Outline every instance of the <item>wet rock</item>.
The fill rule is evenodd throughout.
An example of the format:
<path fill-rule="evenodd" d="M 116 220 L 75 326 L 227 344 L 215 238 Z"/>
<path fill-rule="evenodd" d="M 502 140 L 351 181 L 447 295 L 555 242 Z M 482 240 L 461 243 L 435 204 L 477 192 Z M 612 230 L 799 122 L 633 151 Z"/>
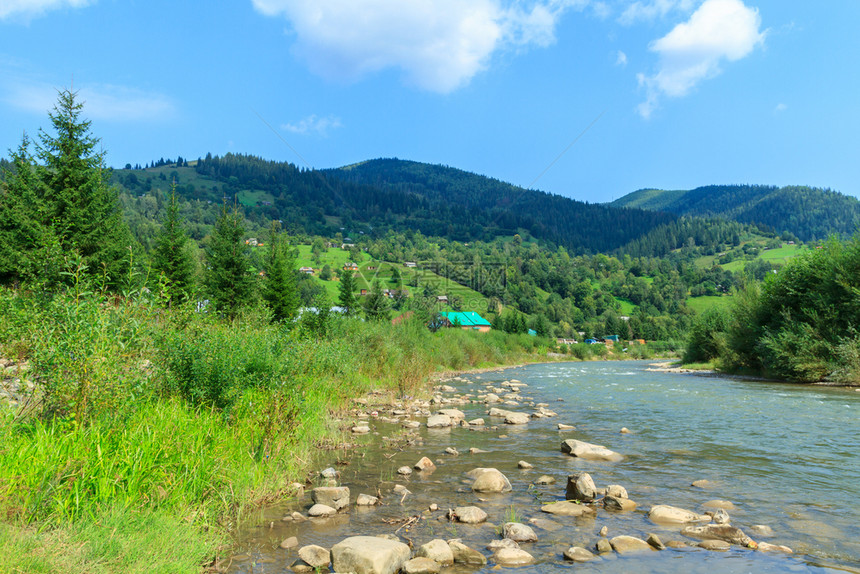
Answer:
<path fill-rule="evenodd" d="M 519 548 L 502 548 L 493 553 L 493 558 L 499 565 L 511 567 L 533 564 L 535 560 L 533 556 L 527 552 Z"/>
<path fill-rule="evenodd" d="M 526 413 L 516 412 L 508 412 L 505 416 L 505 423 L 511 425 L 523 425 L 528 424 L 530 419 L 530 415 Z"/>
<path fill-rule="evenodd" d="M 321 471 L 320 474 L 321 477 L 327 479 L 334 479 L 338 478 L 339 474 L 337 470 L 332 467 L 330 467 Z"/>
<path fill-rule="evenodd" d="M 427 457 L 422 457 L 414 466 L 414 468 L 420 471 L 431 471 L 436 469 L 436 465 Z"/>
<path fill-rule="evenodd" d="M 543 530 L 554 531 L 560 530 L 565 527 L 558 522 L 550 519 L 538 518 L 530 518 L 528 521 L 529 524 L 534 526 Z"/>
<path fill-rule="evenodd" d="M 285 549 L 289 549 L 298 546 L 298 541 L 295 536 L 291 536 L 282 541 L 279 545 L 280 548 Z"/>
<path fill-rule="evenodd" d="M 487 561 L 485 556 L 478 551 L 471 548 L 462 543 L 460 540 L 454 539 L 456 540 L 449 540 L 448 543 L 453 555 L 455 563 L 477 566 L 481 566 L 485 565 Z"/>
<path fill-rule="evenodd" d="M 523 460 L 520 460 L 517 465 L 519 469 L 531 469 L 535 467 L 531 464 Z"/>
<path fill-rule="evenodd" d="M 608 534 L 608 528 L 605 524 L 604 526 L 602 526 L 598 533 L 600 537 L 606 537 Z"/>
<path fill-rule="evenodd" d="M 323 504 L 317 504 L 312 505 L 308 511 L 308 515 L 312 517 L 323 517 L 332 516 L 337 514 L 337 510 L 330 506 Z"/>
<path fill-rule="evenodd" d="M 495 468 L 478 468 L 466 474 L 475 480 L 472 485 L 472 490 L 476 492 L 510 492 L 512 487 L 507 477 Z"/>
<path fill-rule="evenodd" d="M 623 428 L 619 431 L 621 434 L 629 434 L 631 431 L 625 427 L 621 427 Z"/>
<path fill-rule="evenodd" d="M 451 408 L 449 409 L 443 409 L 439 410 L 437 414 L 449 417 L 453 422 L 465 419 L 465 415 L 462 411 L 458 409 Z"/>
<path fill-rule="evenodd" d="M 351 428 L 351 432 L 355 434 L 365 434 L 369 433 L 371 429 L 368 425 L 357 425 Z"/>
<path fill-rule="evenodd" d="M 623 459 L 623 456 L 601 445 L 597 445 L 573 439 L 569 439 L 562 442 L 561 451 L 571 456 L 589 460 L 618 461 Z"/>
<path fill-rule="evenodd" d="M 497 394 L 493 393 L 489 393 L 485 396 L 484 401 L 486 403 L 496 403 L 501 402 L 501 399 Z"/>
<path fill-rule="evenodd" d="M 294 561 L 290 568 L 298 574 L 303 574 L 311 572 L 315 569 L 301 559 Z"/>
<path fill-rule="evenodd" d="M 596 549 L 599 554 L 612 553 L 612 547 L 610 541 L 604 538 L 600 538 L 596 544 Z"/>
<path fill-rule="evenodd" d="M 416 421 L 407 420 L 402 422 L 402 426 L 405 428 L 410 429 L 415 429 L 420 428 L 421 424 L 420 422 Z"/>
<path fill-rule="evenodd" d="M 454 561 L 453 553 L 446 541 L 439 539 L 435 539 L 420 546 L 416 552 L 416 556 L 428 558 L 442 565 L 452 565 Z"/>
<path fill-rule="evenodd" d="M 632 511 L 637 508 L 637 504 L 633 501 L 627 498 L 622 498 L 608 495 L 603 498 L 604 509 L 611 511 Z"/>
<path fill-rule="evenodd" d="M 427 424 L 426 422 L 428 428 L 443 428 L 452 426 L 452 422 L 451 418 L 445 415 L 432 415 L 427 418 Z"/>
<path fill-rule="evenodd" d="M 397 471 L 398 474 L 404 476 L 408 476 L 412 474 L 413 472 L 412 468 L 408 467 L 410 466 L 403 466 L 399 467 Z"/>
<path fill-rule="evenodd" d="M 487 453 L 488 451 L 475 447 L 471 447 L 469 450 L 470 455 L 471 454 L 478 454 Z"/>
<path fill-rule="evenodd" d="M 588 506 L 566 501 L 560 501 L 542 506 L 541 511 L 551 514 L 563 516 L 571 516 L 576 517 L 596 514 L 595 510 Z"/>
<path fill-rule="evenodd" d="M 657 550 L 664 550 L 666 547 L 658 535 L 653 533 L 649 533 L 646 542 L 650 545 Z"/>
<path fill-rule="evenodd" d="M 654 551 L 653 547 L 645 541 L 632 536 L 623 535 L 621 536 L 617 536 L 609 540 L 611 546 L 613 550 L 620 554 L 627 554 L 647 551 L 649 552 Z"/>
<path fill-rule="evenodd" d="M 439 387 L 440 392 L 454 393 L 457 390 L 453 387 L 448 385 L 441 385 L 440 389 Z"/>
<path fill-rule="evenodd" d="M 454 509 L 454 515 L 459 522 L 470 524 L 478 524 L 486 521 L 488 517 L 487 513 L 481 509 L 475 506 L 470 506 L 466 507 L 458 507 Z"/>
<path fill-rule="evenodd" d="M 438 574 L 441 570 L 440 564 L 429 558 L 419 556 L 405 562 L 401 570 L 403 574 Z"/>
<path fill-rule="evenodd" d="M 507 522 L 503 528 L 503 537 L 509 539 L 513 540 L 519 543 L 524 542 L 537 542 L 537 536 L 532 528 L 525 524 L 514 522 Z"/>
<path fill-rule="evenodd" d="M 403 496 L 404 495 L 413 494 L 406 487 L 402 485 L 397 484 L 393 487 L 393 491 L 395 494 Z"/>
<path fill-rule="evenodd" d="M 575 562 L 587 562 L 598 558 L 592 553 L 586 549 L 581 547 L 571 547 L 563 552 L 564 559 Z"/>
<path fill-rule="evenodd" d="M 789 554 L 793 553 L 792 549 L 786 546 L 780 545 L 776 545 L 765 542 L 759 542 L 758 545 L 757 550 L 765 552 L 781 552 Z"/>
<path fill-rule="evenodd" d="M 373 506 L 379 504 L 379 500 L 377 497 L 365 494 L 359 494 L 356 500 L 356 506 Z"/>
<path fill-rule="evenodd" d="M 713 522 L 718 525 L 728 525 L 730 522 L 730 517 L 727 512 L 723 509 L 717 509 L 712 516 Z"/>
<path fill-rule="evenodd" d="M 691 486 L 704 489 L 712 488 L 716 486 L 712 481 L 704 479 L 692 481 Z"/>
<path fill-rule="evenodd" d="M 486 548 L 494 552 L 497 550 L 504 548 L 519 548 L 519 544 L 515 541 L 507 538 L 504 538 L 500 540 L 494 540 L 489 543 Z"/>
<path fill-rule="evenodd" d="M 703 508 L 723 509 L 727 511 L 734 510 L 736 509 L 735 505 L 732 502 L 723 500 L 711 500 L 702 504 Z"/>
<path fill-rule="evenodd" d="M 460 454 L 459 453 L 456 448 L 451 447 L 447 447 L 444 452 L 447 454 L 456 456 Z"/>
<path fill-rule="evenodd" d="M 576 430 L 576 427 L 573 425 L 558 423 L 557 426 L 558 430 L 563 431 Z"/>
<path fill-rule="evenodd" d="M 433 503 L 429 505 L 428 509 L 430 512 L 434 512 L 438 511 L 439 507 L 438 504 L 434 503 Z"/>
<path fill-rule="evenodd" d="M 726 551 L 731 548 L 731 544 L 725 541 L 721 540 L 709 539 L 710 540 L 705 540 L 697 544 L 698 547 L 708 550 L 713 551 Z"/>
<path fill-rule="evenodd" d="M 312 489 L 312 499 L 314 503 L 326 505 L 338 510 L 347 507 L 350 502 L 350 491 L 348 487 L 342 486 L 340 487 L 320 487 Z"/>
<path fill-rule="evenodd" d="M 739 528 L 726 525 L 707 524 L 702 526 L 687 526 L 681 530 L 681 535 L 704 540 L 722 540 L 729 543 L 747 547 L 755 547 L 755 542 L 741 530 Z"/>
<path fill-rule="evenodd" d="M 482 426 L 486 423 L 485 422 L 483 418 L 478 418 L 468 421 L 469 426 Z"/>
<path fill-rule="evenodd" d="M 591 502 L 597 497 L 596 487 L 591 476 L 587 473 L 580 473 L 568 476 L 565 495 L 567 500 L 576 500 L 586 502 Z"/>
<path fill-rule="evenodd" d="M 772 537 L 776 534 L 770 526 L 758 524 L 759 525 L 753 525 L 749 527 L 749 531 L 758 536 L 767 538 Z"/>
<path fill-rule="evenodd" d="M 627 490 L 623 486 L 619 485 L 608 485 L 605 490 L 605 495 L 610 496 L 617 498 L 629 498 Z"/>
<path fill-rule="evenodd" d="M 313 568 L 320 568 L 327 567 L 331 561 L 331 556 L 329 550 L 317 545 L 307 545 L 298 550 L 298 557 Z"/>
<path fill-rule="evenodd" d="M 690 547 L 686 542 L 682 541 L 674 540 L 670 540 L 665 543 L 666 548 L 681 549 L 685 549 Z"/>
<path fill-rule="evenodd" d="M 335 572 L 352 572 L 356 574 L 393 574 L 400 570 L 409 558 L 411 553 L 409 547 L 403 543 L 387 539 L 369 536 L 354 536 L 346 539 L 333 546 L 331 550 L 332 561 Z"/>
<path fill-rule="evenodd" d="M 543 475 L 535 481 L 535 485 L 549 485 L 553 484 L 557 481 L 554 477 L 547 475 Z"/>
<path fill-rule="evenodd" d="M 701 515 L 688 510 L 683 509 L 666 505 L 656 505 L 649 511 L 648 516 L 651 521 L 660 524 L 684 524 L 694 522 L 710 522 L 710 517 L 706 515 Z"/>

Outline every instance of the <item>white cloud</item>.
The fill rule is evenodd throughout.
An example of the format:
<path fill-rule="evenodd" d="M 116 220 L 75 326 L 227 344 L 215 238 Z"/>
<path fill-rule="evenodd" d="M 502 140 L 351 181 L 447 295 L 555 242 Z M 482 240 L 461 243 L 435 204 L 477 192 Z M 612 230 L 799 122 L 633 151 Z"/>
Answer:
<path fill-rule="evenodd" d="M 788 108 L 787 104 L 781 103 L 780 103 L 775 106 L 774 111 L 775 114 L 785 112 Z"/>
<path fill-rule="evenodd" d="M 642 117 L 648 118 L 657 106 L 662 96 L 675 97 L 686 96 L 700 81 L 720 75 L 722 61 L 737 61 L 749 55 L 756 47 L 764 42 L 766 31 L 761 31 L 761 19 L 757 9 L 748 7 L 740 0 L 706 0 L 691 16 L 687 22 L 679 24 L 665 36 L 652 43 L 649 49 L 659 55 L 658 71 L 652 75 L 638 74 L 639 85 L 646 90 L 647 98 L 637 109 Z"/>
<path fill-rule="evenodd" d="M 49 11 L 65 8 L 82 8 L 94 3 L 95 0 L 0 0 L 0 21 L 12 17 L 27 19 L 40 16 Z"/>
<path fill-rule="evenodd" d="M 368 74 L 392 68 L 401 70 L 408 82 L 430 91 L 448 93 L 466 84 L 478 73 L 486 69 L 493 53 L 502 48 L 520 49 L 533 45 L 544 47 L 554 42 L 556 22 L 567 9 L 583 9 L 592 0 L 411 0 L 407 2 L 400 0 L 251 0 L 257 11 L 268 16 L 283 16 L 288 20 L 295 35 L 294 52 L 316 74 L 332 79 L 352 81 Z"/>
<path fill-rule="evenodd" d="M 616 56 L 616 66 L 626 67 L 628 61 L 628 57 L 624 52 L 619 50 Z"/>
<path fill-rule="evenodd" d="M 172 117 L 175 112 L 175 106 L 169 98 L 160 94 L 145 92 L 135 88 L 105 84 L 92 84 L 74 88 L 78 93 L 78 98 L 84 105 L 82 116 L 88 119 L 118 122 L 157 121 Z M 40 114 L 46 114 L 52 110 L 57 100 L 57 88 L 46 83 L 20 82 L 6 86 L 6 93 L 3 99 L 9 104 L 20 109 Z"/>
<path fill-rule="evenodd" d="M 629 25 L 642 21 L 649 21 L 666 16 L 673 11 L 688 12 L 694 7 L 694 0 L 651 0 L 649 1 L 636 1 L 629 5 L 622 13 L 619 20 L 622 24 Z"/>
<path fill-rule="evenodd" d="M 340 118 L 333 116 L 319 117 L 313 114 L 295 123 L 289 123 L 281 126 L 283 129 L 292 133 L 303 135 L 308 134 L 315 134 L 322 137 L 327 137 L 329 131 L 335 129 L 341 128 L 342 124 Z"/>

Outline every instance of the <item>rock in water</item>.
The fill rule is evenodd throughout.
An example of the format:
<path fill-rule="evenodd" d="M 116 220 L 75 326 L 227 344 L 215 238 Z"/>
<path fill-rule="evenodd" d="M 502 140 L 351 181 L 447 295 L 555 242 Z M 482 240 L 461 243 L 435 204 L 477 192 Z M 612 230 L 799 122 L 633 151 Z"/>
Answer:
<path fill-rule="evenodd" d="M 377 497 L 365 494 L 359 494 L 356 500 L 356 506 L 373 506 L 378 504 L 379 500 Z"/>
<path fill-rule="evenodd" d="M 568 476 L 566 490 L 566 499 L 587 502 L 593 501 L 597 495 L 597 490 L 592 478 L 588 473 L 581 473 Z"/>
<path fill-rule="evenodd" d="M 436 469 L 435 464 L 427 457 L 422 457 L 414 466 L 414 468 L 420 471 L 431 471 Z"/>
<path fill-rule="evenodd" d="M 442 565 L 452 565 L 454 562 L 453 552 L 445 540 L 435 539 L 417 548 L 416 557 L 426 557 Z"/>
<path fill-rule="evenodd" d="M 328 566 L 331 561 L 330 551 L 320 546 L 314 545 L 308 545 L 299 549 L 298 553 L 298 557 L 313 568 L 323 568 Z"/>
<path fill-rule="evenodd" d="M 460 522 L 468 524 L 475 524 L 484 522 L 487 520 L 488 516 L 486 512 L 479 508 L 474 506 L 467 507 L 456 507 L 454 510 L 454 514 L 457 520 Z"/>
<path fill-rule="evenodd" d="M 487 561 L 485 556 L 479 552 L 465 545 L 459 540 L 449 540 L 448 544 L 452 551 L 454 558 L 454 562 L 458 564 L 463 564 L 475 566 L 481 566 L 485 565 Z"/>
<path fill-rule="evenodd" d="M 608 485 L 606 488 L 606 496 L 612 496 L 618 498 L 629 498 L 628 492 L 623 486 L 617 485 Z"/>
<path fill-rule="evenodd" d="M 312 499 L 314 503 L 326 505 L 338 510 L 347 507 L 350 502 L 350 491 L 348 487 L 319 487 L 312 490 Z"/>
<path fill-rule="evenodd" d="M 308 515 L 312 517 L 325 517 L 332 516 L 337 514 L 337 510 L 327 505 L 323 504 L 314 504 L 308 511 Z"/>
<path fill-rule="evenodd" d="M 752 548 L 756 548 L 756 543 L 739 528 L 726 525 L 709 524 L 701 526 L 687 526 L 680 531 L 682 535 L 703 540 L 721 540 L 729 543 Z"/>
<path fill-rule="evenodd" d="M 406 544 L 396 541 L 369 536 L 354 536 L 346 539 L 333 546 L 331 550 L 334 572 L 352 572 L 356 574 L 394 574 L 399 571 L 409 558 L 411 553 L 409 548 Z"/>
<path fill-rule="evenodd" d="M 517 548 L 501 548 L 494 553 L 494 559 L 499 565 L 512 567 L 532 564 L 536 561 L 533 556 L 524 550 Z"/>
<path fill-rule="evenodd" d="M 701 515 L 688 510 L 683 509 L 666 505 L 657 505 L 652 507 L 648 515 L 650 520 L 658 524 L 684 524 L 694 522 L 710 522 L 710 517 L 706 515 Z"/>
<path fill-rule="evenodd" d="M 512 487 L 507 477 L 495 468 L 478 468 L 466 474 L 475 480 L 472 485 L 472 490 L 476 492 L 510 492 Z"/>
<path fill-rule="evenodd" d="M 583 458 L 589 460 L 618 461 L 622 460 L 623 456 L 602 446 L 584 442 L 573 439 L 569 439 L 562 442 L 561 451 L 574 457 Z"/>
<path fill-rule="evenodd" d="M 625 554 L 648 551 L 654 551 L 654 548 L 645 541 L 631 536 L 624 535 L 612 538 L 609 542 L 613 550 L 620 554 Z"/>
<path fill-rule="evenodd" d="M 595 514 L 595 510 L 588 506 L 566 501 L 560 501 L 542 506 L 540 511 L 556 515 L 577 517 Z"/>
<path fill-rule="evenodd" d="M 445 415 L 432 415 L 427 418 L 427 424 L 426 422 L 428 428 L 441 428 L 448 427 L 452 426 L 452 422 L 451 418 Z"/>
<path fill-rule="evenodd" d="M 524 413 L 509 411 L 505 416 L 505 423 L 511 425 L 523 425 L 528 424 L 530 418 L 530 414 Z"/>
<path fill-rule="evenodd" d="M 586 549 L 581 547 L 571 547 L 563 553 L 565 559 L 575 562 L 586 562 L 595 559 L 595 555 Z"/>
<path fill-rule="evenodd" d="M 627 498 L 622 498 L 608 495 L 603 498 L 604 509 L 612 511 L 632 511 L 637 508 L 637 504 L 633 501 Z"/>
<path fill-rule="evenodd" d="M 403 574 L 438 574 L 441 570 L 441 565 L 429 558 L 423 557 L 416 557 L 406 562 L 403 566 L 402 570 Z"/>
<path fill-rule="evenodd" d="M 533 467 L 534 466 L 526 461 L 522 460 L 518 462 L 518 468 L 521 469 L 532 469 Z"/>
<path fill-rule="evenodd" d="M 287 549 L 295 547 L 298 545 L 298 541 L 296 537 L 292 536 L 282 541 L 279 546 L 283 549 Z"/>
<path fill-rule="evenodd" d="M 509 522 L 504 525 L 503 530 L 503 537 L 518 542 L 537 542 L 537 536 L 532 528 L 525 524 L 513 522 Z"/>

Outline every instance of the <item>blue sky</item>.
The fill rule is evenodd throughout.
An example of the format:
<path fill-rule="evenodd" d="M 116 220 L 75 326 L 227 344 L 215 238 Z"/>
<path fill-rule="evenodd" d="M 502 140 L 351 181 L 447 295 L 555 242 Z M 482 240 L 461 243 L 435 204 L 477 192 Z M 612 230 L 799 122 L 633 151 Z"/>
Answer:
<path fill-rule="evenodd" d="M 859 1 L 837 0 L 824 3 L 791 0 L 237 0 L 227 3 L 120 0 L 0 0 L 0 149 L 16 148 L 24 131 L 32 135 L 45 126 L 58 89 L 73 86 L 86 102 L 85 110 L 114 167 L 180 155 L 190 159 L 207 154 L 247 153 L 317 168 L 336 167 L 380 156 L 444 164 L 590 202 L 608 201 L 643 187 L 686 189 L 702 185 L 738 183 L 814 185 L 860 196 L 860 76 Z"/>

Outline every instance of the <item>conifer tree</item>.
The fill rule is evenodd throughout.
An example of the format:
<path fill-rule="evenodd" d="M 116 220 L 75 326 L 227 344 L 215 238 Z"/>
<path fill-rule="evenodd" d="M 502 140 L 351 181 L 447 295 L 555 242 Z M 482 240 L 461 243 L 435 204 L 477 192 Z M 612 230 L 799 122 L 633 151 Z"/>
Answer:
<path fill-rule="evenodd" d="M 64 251 L 78 250 L 91 274 L 104 274 L 110 283 L 117 284 L 129 266 L 128 250 L 134 241 L 121 213 L 116 190 L 108 185 L 109 174 L 104 162 L 105 152 L 96 149 L 100 140 L 90 134 L 91 122 L 81 118 L 83 103 L 77 99 L 77 92 L 63 90 L 58 93 L 58 100 L 49 116 L 56 136 L 40 129 L 36 155 L 43 163 L 37 167 L 37 174 L 42 186 L 44 205 L 44 224 L 56 223 L 58 236 Z"/>
<path fill-rule="evenodd" d="M 176 194 L 175 180 L 171 185 L 169 201 L 166 208 L 160 232 L 156 238 L 155 246 L 153 252 L 153 266 L 156 271 L 163 276 L 167 286 L 168 306 L 187 297 L 193 292 L 194 262 L 188 248 L 188 233 L 179 210 L 179 206 Z"/>
<path fill-rule="evenodd" d="M 354 275 L 352 271 L 346 270 L 342 273 L 339 285 L 339 297 L 338 302 L 341 307 L 344 308 L 347 315 L 353 315 L 357 306 L 356 303 L 355 292 L 357 288 L 357 283 Z"/>
<path fill-rule="evenodd" d="M 243 240 L 244 230 L 244 217 L 237 206 L 229 210 L 225 201 L 220 215 L 213 230 L 207 255 L 208 268 L 205 276 L 208 293 L 214 302 L 216 309 L 231 318 L 235 317 L 241 309 L 252 301 L 254 292 L 254 282 L 250 270 L 249 251 Z"/>
<path fill-rule="evenodd" d="M 381 289 L 379 278 L 373 282 L 370 293 L 365 298 L 363 302 L 364 311 L 367 318 L 374 321 L 381 321 L 387 319 L 390 307 L 389 302 Z"/>
<path fill-rule="evenodd" d="M 279 230 L 278 222 L 273 222 L 265 273 L 263 289 L 263 298 L 272 310 L 274 320 L 281 322 L 291 320 L 296 314 L 300 303 L 300 299 L 295 274 L 295 252 L 290 249 L 284 236 Z"/>
<path fill-rule="evenodd" d="M 40 185 L 35 173 L 34 162 L 29 152 L 29 140 L 25 133 L 17 151 L 10 151 L 11 168 L 4 168 L 0 185 L 0 282 L 8 283 L 20 280 L 26 276 L 33 259 L 32 255 L 43 241 L 44 231 L 39 222 L 40 218 L 37 191 Z"/>

